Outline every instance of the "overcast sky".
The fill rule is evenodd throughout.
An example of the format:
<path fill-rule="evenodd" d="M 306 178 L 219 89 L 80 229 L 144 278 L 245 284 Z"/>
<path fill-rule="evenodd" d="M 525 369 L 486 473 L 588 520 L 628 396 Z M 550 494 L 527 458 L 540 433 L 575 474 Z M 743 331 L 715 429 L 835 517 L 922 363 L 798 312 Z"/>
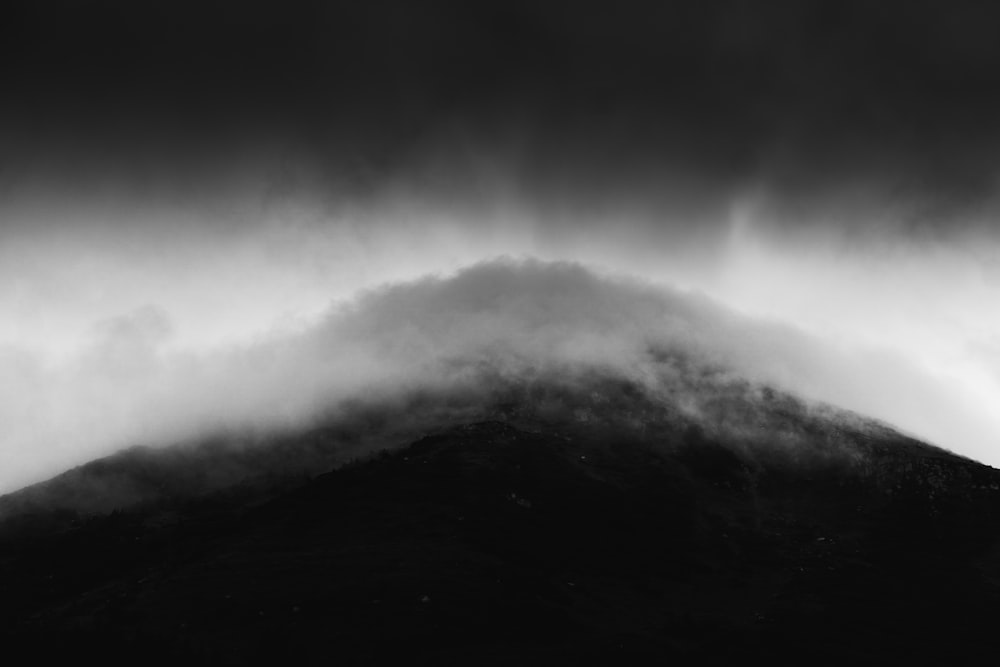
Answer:
<path fill-rule="evenodd" d="M 856 406 L 966 455 L 1000 465 L 1000 138 L 1000 13 L 987 2 L 770 1 L 557 3 L 372 0 L 345 2 L 89 2 L 12 2 L 0 29 L 0 348 L 10 363 L 62 369 L 128 329 L 164 353 L 206 352 L 309 329 L 331 306 L 365 288 L 458 268 L 499 255 L 568 259 L 709 295 L 737 311 L 787 324 L 854 358 L 878 358 L 869 373 L 898 373 L 897 400 L 867 394 Z M 962 424 L 928 397 L 904 395 L 913 373 L 932 382 L 972 416 Z"/>

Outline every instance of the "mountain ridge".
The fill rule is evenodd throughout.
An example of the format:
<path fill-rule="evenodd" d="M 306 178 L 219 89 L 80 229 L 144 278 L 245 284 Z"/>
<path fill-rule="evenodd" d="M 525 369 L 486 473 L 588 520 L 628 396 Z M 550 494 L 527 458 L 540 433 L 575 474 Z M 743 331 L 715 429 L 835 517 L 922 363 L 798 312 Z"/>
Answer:
<path fill-rule="evenodd" d="M 46 648 L 45 657 L 94 653 L 115 664 L 140 654 L 164 662 L 259 664 L 285 658 L 316 665 L 336 655 L 343 664 L 381 664 L 406 659 L 419 664 L 533 664 L 591 657 L 640 664 L 669 660 L 702 664 L 729 662 L 739 656 L 772 658 L 782 665 L 822 650 L 826 659 L 876 664 L 887 650 L 918 662 L 968 656 L 991 645 L 989 604 L 1000 597 L 1000 496 L 996 472 L 913 444 L 926 458 L 908 452 L 885 461 L 892 474 L 880 476 L 835 464 L 805 468 L 760 462 L 692 430 L 669 448 L 579 428 L 578 423 L 531 431 L 503 419 L 452 425 L 400 449 L 385 450 L 264 496 L 212 495 L 161 508 L 138 506 L 82 521 L 76 528 L 0 543 L 6 643 Z"/>
<path fill-rule="evenodd" d="M 181 501 L 243 485 L 315 476 L 355 458 L 386 448 L 396 448 L 456 422 L 503 420 L 530 430 L 575 423 L 582 430 L 601 430 L 648 439 L 660 439 L 668 446 L 684 433 L 703 433 L 736 449 L 753 449 L 755 457 L 788 455 L 800 461 L 811 457 L 863 458 L 872 454 L 864 447 L 868 439 L 892 440 L 922 458 L 940 456 L 971 460 L 900 434 L 887 424 L 823 403 L 801 399 L 788 392 L 733 376 L 725 369 L 692 364 L 686 358 L 660 353 L 657 357 L 659 376 L 654 383 L 628 378 L 617 372 L 589 369 L 543 375 L 502 375 L 489 365 L 480 366 L 471 380 L 451 388 L 415 388 L 372 400 L 344 402 L 311 425 L 283 431 L 221 431 L 215 435 L 163 447 L 134 446 L 74 468 L 52 478 L 0 497 L 0 520 L 20 514 L 54 510 L 96 515 L 142 502 Z"/>

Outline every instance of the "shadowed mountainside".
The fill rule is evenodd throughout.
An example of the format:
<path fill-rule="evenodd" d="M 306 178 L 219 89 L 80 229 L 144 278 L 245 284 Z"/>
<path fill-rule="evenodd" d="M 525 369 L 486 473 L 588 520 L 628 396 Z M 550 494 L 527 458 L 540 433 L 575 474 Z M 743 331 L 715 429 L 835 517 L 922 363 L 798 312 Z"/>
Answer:
<path fill-rule="evenodd" d="M 301 434 L 275 435 L 257 448 L 229 444 L 179 451 L 134 450 L 84 467 L 32 491 L 0 526 L 0 613 L 4 645 L 28 650 L 41 659 L 99 657 L 105 662 L 202 662 L 240 664 L 296 660 L 304 664 L 540 664 L 583 659 L 622 663 L 713 662 L 766 658 L 784 663 L 969 663 L 997 647 L 992 632 L 1000 587 L 1000 475 L 995 470 L 914 441 L 872 422 L 763 388 L 698 372 L 713 389 L 687 411 L 628 382 L 594 376 L 584 382 L 508 383 L 483 406 L 490 419 L 438 423 L 468 413 L 466 403 L 431 412 L 441 397 L 425 396 L 329 426 Z M 144 497 L 107 514 L 41 509 L 46 490 L 100 476 L 174 490 Z M 318 475 L 315 468 L 368 452 L 418 426 L 434 432 Z M 231 471 L 200 487 L 193 480 L 227 461 Z M 394 430 L 384 424 L 422 407 L 426 416 Z M 262 474 L 276 460 L 287 466 Z"/>
<path fill-rule="evenodd" d="M 52 479 L 0 497 L 0 520 L 23 523 L 36 532 L 71 526 L 87 517 L 130 508 L 180 503 L 216 493 L 266 497 L 343 464 L 381 450 L 397 449 L 423 436 L 462 423 L 501 419 L 530 431 L 571 431 L 582 437 L 625 438 L 666 451 L 692 439 L 717 442 L 760 466 L 794 465 L 800 468 L 821 465 L 848 466 L 856 475 L 889 475 L 883 460 L 914 448 L 924 457 L 944 456 L 943 452 L 908 439 L 876 421 L 819 403 L 804 401 L 788 393 L 744 379 L 723 368 L 692 359 L 691 355 L 660 350 L 653 352 L 652 377 L 630 378 L 613 369 L 567 368 L 505 372 L 494 365 L 457 360 L 455 366 L 473 369 L 464 380 L 447 386 L 400 390 L 393 394 L 342 402 L 310 427 L 283 431 L 221 431 L 210 437 L 161 448 L 137 446 L 75 468 Z"/>

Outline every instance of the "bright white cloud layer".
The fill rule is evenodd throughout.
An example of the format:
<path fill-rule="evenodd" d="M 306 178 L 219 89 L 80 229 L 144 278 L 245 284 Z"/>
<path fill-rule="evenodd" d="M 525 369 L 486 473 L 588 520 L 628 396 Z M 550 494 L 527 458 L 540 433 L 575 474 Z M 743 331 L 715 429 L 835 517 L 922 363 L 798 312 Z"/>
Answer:
<path fill-rule="evenodd" d="M 838 262 L 831 248 L 814 247 L 812 255 L 769 245 L 766 236 L 739 239 L 709 274 L 652 262 L 639 251 L 629 266 L 627 247 L 606 253 L 602 274 L 576 265 L 505 260 L 456 269 L 498 251 L 532 250 L 528 224 L 478 244 L 471 230 L 428 217 L 419 231 L 389 226 L 368 232 L 363 243 L 347 229 L 309 223 L 291 231 L 264 225 L 238 242 L 181 234 L 160 244 L 160 255 L 94 251 L 84 240 L 61 254 L 34 249 L 36 263 L 18 288 L 0 290 L 11 318 L 4 333 L 0 387 L 0 489 L 9 490 L 132 443 L 163 444 L 225 428 L 301 426 L 335 402 L 361 394 L 453 381 L 478 363 L 488 363 L 511 375 L 556 364 L 597 365 L 641 379 L 649 345 L 668 344 L 727 363 L 745 376 L 880 418 L 957 452 L 989 462 L 1000 463 L 1000 424 L 989 408 L 997 393 L 997 377 L 974 361 L 996 353 L 987 341 L 975 347 L 992 324 L 972 296 L 948 308 L 943 300 L 969 277 L 947 273 L 947 258 L 927 257 L 946 284 L 925 292 L 928 312 L 951 314 L 946 321 L 925 316 L 909 286 L 927 287 L 900 274 L 923 261 L 917 251 L 876 268 L 866 261 Z M 567 253 L 592 261 L 603 255 L 601 247 L 567 243 Z M 673 290 L 668 282 L 696 285 L 719 300 Z M 338 255 L 340 243 L 355 244 Z M 727 306 L 759 316 L 740 315 Z"/>

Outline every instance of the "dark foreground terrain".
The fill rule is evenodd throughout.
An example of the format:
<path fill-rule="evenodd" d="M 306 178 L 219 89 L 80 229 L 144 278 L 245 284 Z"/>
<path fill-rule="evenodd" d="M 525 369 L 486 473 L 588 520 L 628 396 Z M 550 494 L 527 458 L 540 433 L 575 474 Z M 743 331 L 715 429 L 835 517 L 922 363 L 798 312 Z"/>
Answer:
<path fill-rule="evenodd" d="M 180 501 L 142 504 L 106 515 L 37 512 L 0 523 L 0 641 L 6 654 L 93 664 L 574 664 L 732 664 L 757 659 L 783 664 L 994 664 L 1000 645 L 996 630 L 1000 617 L 1000 473 L 901 437 L 866 441 L 863 458 L 806 461 L 719 445 L 693 427 L 667 447 L 578 425 L 538 429 L 499 420 L 458 425 L 399 449 L 324 474 Z"/>

